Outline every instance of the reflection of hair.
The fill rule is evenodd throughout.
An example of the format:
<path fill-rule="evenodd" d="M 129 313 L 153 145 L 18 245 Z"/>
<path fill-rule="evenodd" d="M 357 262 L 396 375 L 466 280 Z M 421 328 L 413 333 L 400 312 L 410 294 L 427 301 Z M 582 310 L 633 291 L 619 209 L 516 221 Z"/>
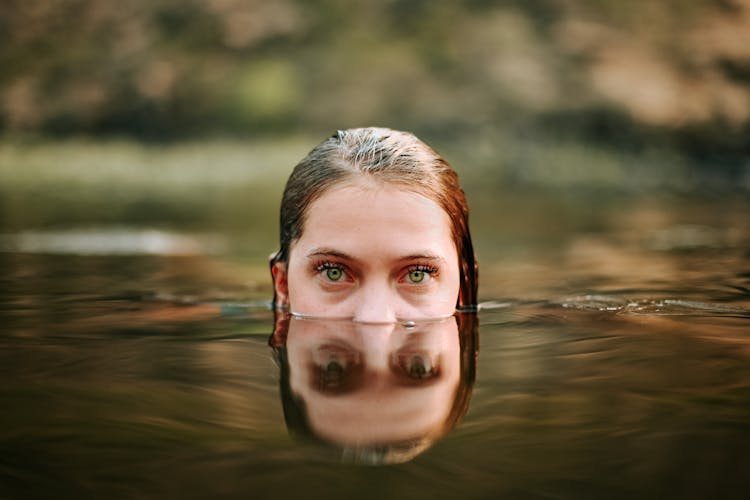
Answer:
<path fill-rule="evenodd" d="M 329 188 L 338 183 L 356 176 L 367 176 L 389 183 L 395 184 L 426 197 L 440 205 L 450 218 L 452 235 L 459 256 L 460 288 L 457 304 L 458 308 L 473 307 L 476 303 L 477 285 L 477 268 L 468 223 L 468 206 L 456 173 L 442 157 L 412 134 L 383 128 L 361 128 L 339 131 L 313 149 L 294 169 L 287 182 L 280 208 L 280 249 L 272 259 L 271 264 L 288 261 L 291 244 L 301 236 L 306 212 L 311 204 Z"/>
<path fill-rule="evenodd" d="M 308 419 L 304 401 L 292 392 L 290 377 L 290 371 L 285 344 L 289 325 L 289 315 L 279 314 L 276 319 L 276 328 L 269 340 L 269 344 L 273 349 L 280 371 L 280 394 L 287 430 L 296 438 L 331 447 L 343 461 L 368 465 L 390 464 L 406 462 L 424 451 L 454 428 L 467 412 L 476 376 L 478 347 L 478 319 L 475 313 L 456 314 L 460 349 L 460 378 L 448 416 L 440 428 L 426 436 L 403 442 L 375 444 L 358 447 L 340 447 L 319 437 L 311 427 Z"/>

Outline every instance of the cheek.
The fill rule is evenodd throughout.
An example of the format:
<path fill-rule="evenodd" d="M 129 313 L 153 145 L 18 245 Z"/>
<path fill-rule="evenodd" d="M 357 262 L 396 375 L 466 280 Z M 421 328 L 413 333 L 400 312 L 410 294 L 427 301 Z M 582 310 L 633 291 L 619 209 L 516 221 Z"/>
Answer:
<path fill-rule="evenodd" d="M 320 285 L 311 271 L 301 262 L 295 261 L 290 255 L 289 268 L 287 276 L 288 290 L 288 301 L 293 310 L 307 310 L 325 301 L 325 295 L 321 290 Z"/>
<path fill-rule="evenodd" d="M 311 284 L 309 279 L 307 279 L 305 269 L 290 259 L 290 265 L 287 278 L 289 293 L 289 300 L 293 301 L 306 293 L 306 289 L 310 287 Z"/>
<path fill-rule="evenodd" d="M 446 282 L 446 289 L 451 291 L 448 292 L 450 296 L 454 298 L 455 302 L 457 302 L 460 288 L 460 275 L 458 266 L 457 265 L 451 274 L 451 278 L 447 284 Z"/>

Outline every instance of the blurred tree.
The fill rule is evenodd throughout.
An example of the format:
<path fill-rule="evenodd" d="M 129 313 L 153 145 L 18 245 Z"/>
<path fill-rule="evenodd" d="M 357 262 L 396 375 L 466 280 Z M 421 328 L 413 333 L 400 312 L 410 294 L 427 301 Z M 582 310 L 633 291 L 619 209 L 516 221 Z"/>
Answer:
<path fill-rule="evenodd" d="M 42 134 L 123 134 L 151 140 L 223 134 L 239 136 L 317 131 L 367 124 L 386 124 L 453 138 L 481 134 L 552 138 L 577 138 L 632 149 L 657 146 L 682 151 L 703 162 L 742 165 L 750 149 L 750 0 L 638 1 L 569 0 L 432 2 L 408 0 L 364 0 L 353 4 L 338 0 L 273 0 L 133 0 L 115 3 L 92 0 L 6 0 L 0 6 L 0 126 L 6 133 L 31 132 Z"/>

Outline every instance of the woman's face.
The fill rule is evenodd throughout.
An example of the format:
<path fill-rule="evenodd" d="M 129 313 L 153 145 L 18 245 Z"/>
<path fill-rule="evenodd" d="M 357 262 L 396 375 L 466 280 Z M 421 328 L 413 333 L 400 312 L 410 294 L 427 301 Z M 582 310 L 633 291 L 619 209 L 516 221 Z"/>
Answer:
<path fill-rule="evenodd" d="M 459 288 L 458 256 L 451 234 L 449 217 L 439 205 L 427 198 L 394 185 L 365 179 L 334 185 L 308 207 L 301 237 L 291 244 L 288 263 L 278 263 L 274 268 L 274 279 L 278 299 L 288 304 L 292 313 L 309 316 L 347 318 L 366 323 L 382 323 L 451 315 L 455 310 Z"/>

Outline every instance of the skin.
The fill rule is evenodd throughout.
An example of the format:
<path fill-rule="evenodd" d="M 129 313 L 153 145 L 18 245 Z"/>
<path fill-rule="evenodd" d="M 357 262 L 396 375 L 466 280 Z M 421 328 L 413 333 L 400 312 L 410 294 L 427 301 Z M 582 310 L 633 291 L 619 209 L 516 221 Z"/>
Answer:
<path fill-rule="evenodd" d="M 364 323 L 391 323 L 405 320 L 444 317 L 454 314 L 459 288 L 458 254 L 451 235 L 449 217 L 435 201 L 397 186 L 363 178 L 334 185 L 312 203 L 308 210 L 301 237 L 291 244 L 288 263 L 276 263 L 273 269 L 274 283 L 278 299 L 288 306 L 293 314 L 316 317 L 345 318 Z"/>
<path fill-rule="evenodd" d="M 311 427 L 320 437 L 344 445 L 361 445 L 398 442 L 439 433 L 446 423 L 460 378 L 460 351 L 456 320 L 451 318 L 421 323 L 411 329 L 397 324 L 365 324 L 346 321 L 323 321 L 291 318 L 286 345 L 291 372 L 290 384 L 294 393 L 303 400 Z M 416 363 L 425 369 L 418 372 L 413 371 Z"/>

